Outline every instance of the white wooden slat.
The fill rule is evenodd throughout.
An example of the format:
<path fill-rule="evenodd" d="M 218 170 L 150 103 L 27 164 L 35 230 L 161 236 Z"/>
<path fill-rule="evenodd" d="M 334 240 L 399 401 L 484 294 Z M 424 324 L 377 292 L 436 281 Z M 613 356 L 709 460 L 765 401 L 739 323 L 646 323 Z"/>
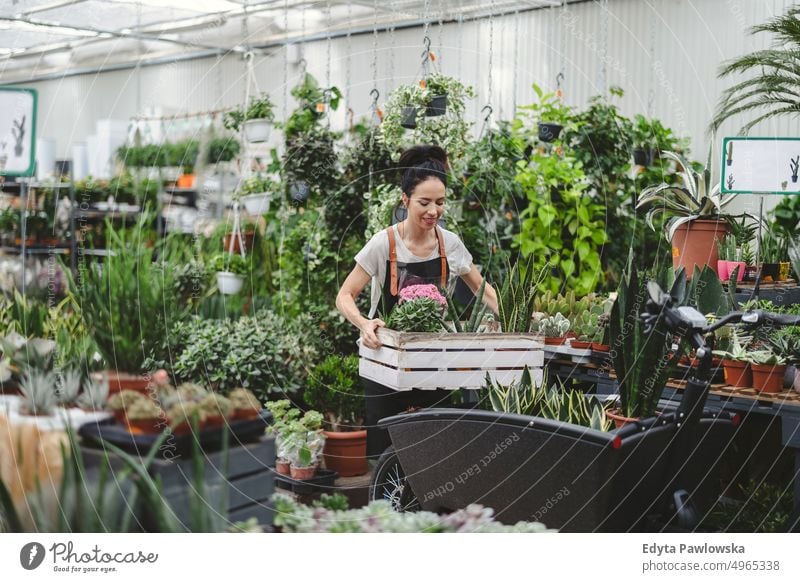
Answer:
<path fill-rule="evenodd" d="M 443 334 L 403 332 L 382 328 L 378 332 L 378 338 L 386 345 L 408 350 L 425 349 L 436 349 L 440 350 L 461 349 L 542 349 L 544 345 L 542 336 L 538 334 L 473 333 L 444 333 Z"/>
<path fill-rule="evenodd" d="M 370 379 L 395 390 L 426 389 L 434 389 L 438 388 L 449 389 L 481 389 L 485 384 L 485 379 L 487 372 L 483 370 L 461 371 L 416 371 L 396 370 L 362 358 L 359 365 L 359 372 L 361 376 Z M 519 381 L 524 370 L 489 370 L 489 374 L 492 379 L 503 384 L 508 384 Z M 543 374 L 541 367 L 529 370 L 534 381 L 540 382 Z"/>
<path fill-rule="evenodd" d="M 477 368 L 490 369 L 502 367 L 542 367 L 544 360 L 544 350 L 508 351 L 467 351 L 409 352 L 384 347 L 378 350 L 373 350 L 360 345 L 359 350 L 360 356 L 398 368 L 424 368 L 428 369 L 465 368 Z"/>

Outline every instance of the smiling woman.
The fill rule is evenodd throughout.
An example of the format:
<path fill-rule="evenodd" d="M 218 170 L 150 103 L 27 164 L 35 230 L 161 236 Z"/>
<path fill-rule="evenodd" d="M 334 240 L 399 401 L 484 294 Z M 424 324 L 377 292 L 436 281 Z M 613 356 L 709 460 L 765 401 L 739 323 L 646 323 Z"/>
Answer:
<path fill-rule="evenodd" d="M 434 285 L 442 292 L 455 284 L 455 276 L 461 277 L 474 293 L 481 287 L 483 279 L 473 264 L 471 255 L 457 235 L 438 226 L 445 209 L 446 187 L 449 168 L 447 156 L 442 147 L 420 144 L 405 151 L 400 159 L 402 202 L 408 213 L 405 220 L 375 234 L 355 258 L 356 265 L 343 284 L 336 299 L 337 308 L 361 333 L 361 340 L 366 347 L 378 349 L 381 345 L 376 333 L 397 304 L 404 288 L 421 285 Z M 398 392 L 366 379 L 362 379 L 365 385 L 369 456 L 377 456 L 390 444 L 386 432 L 375 429 L 379 420 L 413 407 L 428 406 L 449 402 L 449 390 L 416 390 Z M 372 284 L 370 313 L 365 318 L 357 308 L 355 300 L 370 280 Z M 492 311 L 497 312 L 497 297 L 494 289 L 487 283 L 482 299 Z"/>

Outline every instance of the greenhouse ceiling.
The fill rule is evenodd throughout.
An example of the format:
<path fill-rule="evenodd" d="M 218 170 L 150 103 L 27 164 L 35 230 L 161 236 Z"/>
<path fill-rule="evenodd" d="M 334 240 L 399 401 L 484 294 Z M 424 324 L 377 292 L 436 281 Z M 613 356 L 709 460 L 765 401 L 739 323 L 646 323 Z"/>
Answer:
<path fill-rule="evenodd" d="M 105 68 L 144 61 L 245 51 L 293 41 L 307 40 L 327 36 L 422 24 L 426 21 L 445 22 L 561 5 L 563 0 L 508 1 L 504 0 L 415 0 L 365 1 L 327 0 L 315 2 L 292 0 L 0 0 L 0 83 L 5 72 L 17 78 L 23 73 L 33 76 L 49 73 Z"/>

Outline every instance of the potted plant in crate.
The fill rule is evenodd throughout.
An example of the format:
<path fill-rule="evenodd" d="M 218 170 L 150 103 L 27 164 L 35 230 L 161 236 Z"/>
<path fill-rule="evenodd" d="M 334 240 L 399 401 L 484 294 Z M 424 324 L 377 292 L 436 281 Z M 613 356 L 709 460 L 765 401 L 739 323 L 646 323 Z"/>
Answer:
<path fill-rule="evenodd" d="M 269 138 L 271 125 L 274 119 L 274 106 L 269 97 L 266 93 L 259 96 L 253 97 L 245 109 L 236 109 L 225 114 L 222 122 L 227 129 L 237 132 L 243 127 L 245 138 L 248 142 L 255 143 L 266 142 Z"/>
<path fill-rule="evenodd" d="M 386 322 L 387 328 L 399 331 L 432 332 L 447 331 L 443 318 L 448 302 L 433 284 L 421 284 L 419 285 L 411 285 L 400 290 L 398 303 L 390 314 Z"/>
<path fill-rule="evenodd" d="M 545 343 L 548 345 L 563 345 L 566 341 L 566 334 L 570 328 L 570 322 L 562 313 L 557 313 L 553 316 L 545 317 L 538 322 L 538 331 L 545 336 Z"/>
<path fill-rule="evenodd" d="M 226 295 L 234 295 L 240 292 L 249 269 L 247 260 L 239 254 L 233 253 L 220 253 L 214 257 L 213 263 L 216 273 L 217 287 L 221 294 Z"/>
<path fill-rule="evenodd" d="M 600 314 L 593 311 L 583 311 L 575 316 L 570 324 L 570 329 L 574 332 L 576 336 L 571 343 L 571 347 L 577 349 L 591 349 L 592 343 L 602 341 L 603 328 L 599 320 Z"/>
<path fill-rule="evenodd" d="M 325 436 L 322 430 L 323 415 L 317 411 L 309 410 L 299 419 L 290 422 L 288 426 L 287 445 L 290 464 L 290 474 L 293 479 L 306 480 L 313 478 L 325 443 Z"/>
<path fill-rule="evenodd" d="M 269 212 L 270 204 L 273 194 L 279 191 L 279 184 L 269 177 L 259 174 L 242 181 L 236 198 L 243 203 L 248 213 L 253 216 L 259 216 Z"/>
<path fill-rule="evenodd" d="M 718 258 L 716 242 L 728 232 L 727 216 L 722 211 L 734 199 L 734 195 L 721 197 L 719 183 L 712 186 L 711 153 L 709 148 L 709 156 L 705 167 L 700 171 L 695 170 L 689 162 L 679 154 L 667 151 L 662 152 L 661 156 L 677 163 L 680 169 L 681 185 L 671 185 L 664 183 L 643 189 L 636 208 L 647 209 L 646 222 L 651 229 L 655 230 L 654 219 L 663 213 L 670 217 L 664 226 L 665 238 L 672 244 L 673 264 L 675 271 L 684 266 L 688 277 L 694 272 L 694 265 L 716 267 Z"/>
<path fill-rule="evenodd" d="M 344 477 L 363 475 L 368 471 L 366 456 L 366 444 L 367 432 L 363 429 L 364 407 L 364 394 L 358 371 L 358 357 L 354 355 L 345 356 L 330 355 L 309 375 L 308 382 L 304 395 L 305 402 L 314 408 L 323 411 L 326 429 L 324 433 L 326 438 L 324 453 L 325 466 Z"/>

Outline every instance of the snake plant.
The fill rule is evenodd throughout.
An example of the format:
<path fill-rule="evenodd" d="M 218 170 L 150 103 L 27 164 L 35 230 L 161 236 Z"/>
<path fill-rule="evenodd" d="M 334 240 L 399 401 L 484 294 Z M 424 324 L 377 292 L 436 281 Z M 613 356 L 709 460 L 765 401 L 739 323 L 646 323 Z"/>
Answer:
<path fill-rule="evenodd" d="M 724 218 L 723 209 L 734 199 L 734 195 L 721 197 L 719 184 L 712 185 L 711 148 L 709 148 L 708 160 L 702 171 L 695 170 L 687 160 L 677 153 L 667 151 L 661 152 L 662 157 L 673 160 L 682 170 L 678 172 L 682 185 L 672 185 L 664 183 L 647 187 L 642 192 L 637 205 L 637 209 L 647 208 L 646 221 L 651 229 L 656 230 L 654 219 L 662 214 L 670 217 L 664 226 L 664 230 L 667 240 L 671 242 L 675 233 L 680 226 L 697 219 L 717 219 Z"/>

